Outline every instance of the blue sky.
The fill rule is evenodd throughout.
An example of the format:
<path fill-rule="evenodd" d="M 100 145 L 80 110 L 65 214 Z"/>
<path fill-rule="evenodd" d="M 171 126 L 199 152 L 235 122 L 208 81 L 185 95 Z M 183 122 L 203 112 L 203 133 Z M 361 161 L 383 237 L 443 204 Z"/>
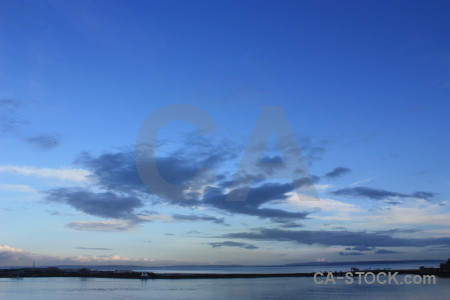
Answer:
<path fill-rule="evenodd" d="M 17 1 L 1 0 L 0 9 L 0 191 L 0 266 L 40 264 L 139 264 L 148 265 L 193 264 L 279 264 L 307 261 L 336 261 L 402 259 L 447 259 L 450 245 L 449 94 L 449 3 L 445 1 Z M 198 108 L 214 122 L 216 131 L 200 136 L 193 125 L 185 121 L 173 121 L 160 130 L 155 156 L 163 176 L 168 181 L 185 185 L 174 201 L 147 187 L 136 167 L 137 138 L 146 118 L 175 103 Z M 285 111 L 282 119 L 263 120 L 271 126 L 286 120 L 303 158 L 285 157 L 274 133 L 260 152 L 247 149 L 263 108 L 275 106 Z M 250 187 L 248 200 L 236 203 L 224 200 L 234 189 Z M 281 178 L 274 176 L 289 166 L 306 171 Z M 257 167 L 239 168 L 247 152 Z M 257 165 L 273 161 L 282 165 Z M 203 176 L 197 181 L 193 179 L 197 173 Z M 198 172 L 204 166 L 211 171 Z"/>

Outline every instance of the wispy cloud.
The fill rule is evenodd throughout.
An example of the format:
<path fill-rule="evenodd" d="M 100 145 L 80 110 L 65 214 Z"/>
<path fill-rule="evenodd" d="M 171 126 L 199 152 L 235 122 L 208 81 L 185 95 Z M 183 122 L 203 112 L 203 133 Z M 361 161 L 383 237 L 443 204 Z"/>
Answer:
<path fill-rule="evenodd" d="M 346 188 L 342 189 L 332 192 L 334 195 L 341 196 L 362 197 L 371 199 L 376 200 L 389 200 L 392 198 L 417 198 L 429 200 L 437 194 L 430 192 L 418 191 L 411 194 L 406 194 L 397 192 L 387 191 L 385 190 L 366 187 L 355 187 L 353 188 Z"/>
<path fill-rule="evenodd" d="M 90 172 L 86 170 L 82 169 L 76 169 L 62 168 L 58 169 L 46 168 L 38 168 L 27 166 L 23 166 L 5 165 L 0 167 L 0 172 L 20 174 L 20 175 L 40 177 L 43 178 L 56 179 L 77 182 L 83 182 L 87 181 L 90 174 Z"/>
<path fill-rule="evenodd" d="M 93 247 L 84 247 L 78 246 L 80 247 L 74 247 L 74 249 L 85 250 L 92 250 L 107 251 L 114 250 L 110 248 Z"/>
<path fill-rule="evenodd" d="M 73 221 L 68 224 L 67 227 L 77 230 L 86 231 L 110 231 L 114 232 L 127 231 L 133 231 L 138 230 L 135 228 L 135 224 L 129 222 L 123 221 Z"/>
<path fill-rule="evenodd" d="M 175 220 L 182 221 L 212 221 L 213 223 L 220 224 L 224 224 L 224 219 L 222 218 L 218 218 L 213 216 L 207 215 L 196 215 L 192 214 L 188 215 L 179 214 L 175 214 L 171 217 Z"/>
<path fill-rule="evenodd" d="M 366 216 L 360 220 L 361 222 L 359 226 L 367 227 L 373 224 L 386 224 L 389 226 L 396 225 L 394 226 L 405 225 L 413 226 L 432 225 L 443 226 L 450 229 L 450 223 L 448 211 L 448 203 L 446 204 L 447 208 L 440 205 L 442 203 L 431 203 L 428 201 L 419 199 L 408 202 L 408 206 L 394 205 L 382 209 L 373 215 Z"/>
<path fill-rule="evenodd" d="M 0 184 L 0 190 L 2 191 L 9 192 L 28 193 L 37 193 L 38 191 L 31 187 L 31 186 L 19 184 Z"/>
<path fill-rule="evenodd" d="M 325 174 L 325 177 L 329 179 L 334 179 L 342 176 L 351 172 L 351 169 L 344 167 L 336 167 L 331 171 Z"/>
<path fill-rule="evenodd" d="M 397 254 L 402 252 L 400 252 L 391 250 L 383 249 L 378 249 L 373 252 L 376 254 Z"/>
<path fill-rule="evenodd" d="M 39 149 L 46 150 L 48 150 L 57 147 L 61 142 L 61 135 L 59 134 L 41 134 L 39 135 L 33 136 L 26 139 L 25 141 Z"/>
<path fill-rule="evenodd" d="M 377 176 L 373 176 L 371 177 L 370 177 L 359 180 L 356 181 L 351 183 L 350 186 L 355 186 L 365 183 L 372 181 L 377 178 Z"/>
<path fill-rule="evenodd" d="M 236 247 L 251 250 L 260 248 L 252 244 L 237 242 L 229 241 L 225 241 L 223 242 L 214 242 L 208 243 L 212 248 L 231 247 Z"/>

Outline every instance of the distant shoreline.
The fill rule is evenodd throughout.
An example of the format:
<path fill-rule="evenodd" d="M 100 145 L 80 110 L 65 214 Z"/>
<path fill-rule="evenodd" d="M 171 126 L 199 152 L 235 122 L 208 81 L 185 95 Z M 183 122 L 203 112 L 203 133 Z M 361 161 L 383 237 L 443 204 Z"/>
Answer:
<path fill-rule="evenodd" d="M 101 271 L 91 270 L 84 268 L 77 270 L 65 270 L 53 267 L 41 268 L 36 269 L 30 268 L 14 269 L 0 270 L 0 278 L 53 278 L 57 277 L 62 278 L 106 278 L 129 279 L 209 279 L 254 278 L 283 277 L 313 277 L 316 272 L 294 273 L 204 273 L 157 273 L 149 272 L 123 271 Z M 441 277 L 450 277 L 450 273 L 446 272 L 442 272 L 440 268 L 421 268 L 423 269 L 377 270 L 355 270 L 343 272 L 330 272 L 335 276 L 345 276 L 346 273 L 364 272 L 365 273 L 371 272 L 375 274 L 382 272 L 386 272 L 402 274 L 433 275 Z M 326 274 L 329 272 L 322 272 Z"/>

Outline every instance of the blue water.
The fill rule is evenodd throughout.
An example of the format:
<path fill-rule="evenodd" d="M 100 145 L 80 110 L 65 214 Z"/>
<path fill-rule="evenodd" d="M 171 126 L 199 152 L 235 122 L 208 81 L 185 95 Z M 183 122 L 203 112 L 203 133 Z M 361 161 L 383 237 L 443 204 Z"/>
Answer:
<path fill-rule="evenodd" d="M 113 299 L 131 300 L 144 299 L 194 299 L 198 300 L 215 299 L 233 300 L 246 299 L 325 299 L 342 300 L 355 299 L 378 300 L 397 300 L 401 299 L 420 300 L 424 299 L 443 300 L 449 299 L 450 291 L 450 278 L 437 278 L 437 285 L 396 285 L 364 284 L 347 285 L 339 280 L 335 285 L 318 285 L 314 283 L 313 278 L 257 278 L 235 279 L 193 279 L 171 280 L 109 279 L 85 278 L 35 278 L 13 279 L 6 278 L 0 279 L 0 299 L 16 300 L 31 299 L 59 300 L 63 299 L 67 300 L 76 299 L 88 300 Z"/>
<path fill-rule="evenodd" d="M 148 299 L 194 299 L 198 300 L 211 299 L 237 300 L 242 299 L 325 299 L 342 300 L 352 299 L 379 300 L 389 300 L 410 299 L 414 300 L 431 299 L 435 300 L 450 299 L 450 278 L 436 278 L 436 285 L 403 285 L 359 284 L 347 285 L 344 280 L 336 280 L 336 284 L 317 285 L 311 277 L 290 278 L 199 279 L 157 280 L 82 278 L 0 278 L 0 299 L 22 300 L 26 299 L 41 300 L 80 299 L 84 300 L 119 299 L 127 300 Z M 416 263 L 360 265 L 297 266 L 293 267 L 201 267 L 153 268 L 135 268 L 125 267 L 121 269 L 145 270 L 159 273 L 286 273 L 348 270 L 353 266 L 363 269 L 415 269 L 422 265 L 436 267 L 436 264 L 415 262 Z M 400 282 L 404 276 L 397 276 Z"/>

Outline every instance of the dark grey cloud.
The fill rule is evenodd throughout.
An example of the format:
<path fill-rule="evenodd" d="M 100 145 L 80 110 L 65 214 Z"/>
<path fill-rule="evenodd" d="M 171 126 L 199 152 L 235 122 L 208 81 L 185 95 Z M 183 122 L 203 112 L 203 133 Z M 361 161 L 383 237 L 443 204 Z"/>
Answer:
<path fill-rule="evenodd" d="M 61 142 L 61 136 L 58 134 L 42 134 L 34 136 L 33 136 L 26 139 L 26 142 L 34 146 L 39 149 L 46 150 L 48 150 L 57 147 Z"/>
<path fill-rule="evenodd" d="M 217 224 L 221 224 L 225 225 L 224 220 L 224 218 L 217 218 L 213 216 L 205 215 L 196 215 L 192 214 L 188 215 L 180 214 L 176 214 L 172 215 L 172 218 L 179 221 L 189 221 L 193 222 L 198 221 L 210 221 Z"/>
<path fill-rule="evenodd" d="M 83 247 L 79 246 L 81 247 L 74 247 L 74 249 L 86 250 L 90 250 L 109 251 L 114 249 L 107 248 L 89 247 Z"/>
<path fill-rule="evenodd" d="M 370 233 L 362 231 L 320 231 L 297 230 L 267 229 L 263 228 L 257 230 L 246 232 L 229 233 L 222 236 L 224 238 L 232 238 L 262 241 L 269 241 L 292 242 L 299 244 L 304 244 L 311 245 L 316 244 L 326 246 L 371 247 L 392 247 L 396 246 L 413 247 L 423 247 L 433 245 L 450 245 L 450 238 L 418 238 L 414 239 L 393 237 L 387 234 Z"/>
<path fill-rule="evenodd" d="M 223 163 L 237 156 L 232 147 L 224 145 L 217 146 L 211 145 L 205 142 L 201 143 L 196 143 L 192 142 L 185 147 L 187 153 L 178 150 L 169 155 L 163 156 L 157 156 L 155 158 L 160 176 L 168 182 L 174 184 L 180 185 L 188 183 L 195 177 L 199 175 L 204 179 L 201 184 L 214 184 L 218 177 L 212 176 L 208 177 L 208 173 L 203 174 L 197 174 L 201 168 L 216 169 Z M 91 179 L 100 187 L 108 190 L 127 193 L 131 191 L 138 192 L 152 193 L 144 183 L 138 171 L 136 164 L 136 156 L 134 151 L 123 150 L 125 151 L 110 153 L 106 153 L 96 156 L 86 152 L 81 154 L 75 163 L 92 172 Z M 176 198 L 180 200 L 193 199 L 197 199 L 201 197 L 200 193 L 183 191 L 179 194 L 169 199 Z M 137 150 L 140 151 L 145 151 L 145 146 Z"/>
<path fill-rule="evenodd" d="M 408 196 L 405 194 L 394 192 L 387 191 L 379 189 L 375 189 L 366 187 L 356 187 L 354 188 L 346 188 L 342 189 L 332 192 L 334 195 L 341 196 L 364 197 L 376 200 L 383 200 L 388 199 L 392 197 L 397 197 L 404 198 Z"/>
<path fill-rule="evenodd" d="M 383 249 L 378 249 L 373 252 L 376 254 L 393 254 L 402 253 L 400 252 L 391 250 Z"/>
<path fill-rule="evenodd" d="M 375 233 L 380 234 L 387 234 L 404 233 L 416 233 L 422 231 L 418 229 L 406 229 L 394 228 L 392 229 L 377 231 L 375 231 Z"/>
<path fill-rule="evenodd" d="M 284 228 L 298 228 L 303 227 L 303 225 L 298 223 L 292 222 L 286 222 L 281 224 L 280 223 L 279 227 Z"/>
<path fill-rule="evenodd" d="M 391 198 L 420 198 L 424 199 L 429 200 L 435 196 L 435 193 L 429 192 L 418 191 L 411 194 L 407 194 L 377 189 L 366 187 L 356 187 L 352 188 L 346 188 L 338 190 L 331 192 L 335 195 L 340 196 L 362 197 L 369 198 L 375 200 L 382 200 L 380 201 L 388 200 Z"/>
<path fill-rule="evenodd" d="M 333 229 L 342 230 L 346 230 L 347 228 L 343 226 L 334 226 Z"/>
<path fill-rule="evenodd" d="M 354 251 L 346 252 L 341 252 L 343 251 L 339 252 L 339 255 L 344 256 L 352 256 L 363 255 L 366 253 Z"/>
<path fill-rule="evenodd" d="M 209 208 L 224 214 L 240 214 L 264 218 L 291 228 L 302 226 L 296 222 L 307 218 L 310 212 L 286 210 L 268 207 L 269 203 L 286 199 L 290 193 L 305 187 L 309 189 L 317 179 L 309 176 L 306 171 L 297 174 L 298 178 L 289 183 L 270 183 L 270 175 L 274 168 L 280 168 L 281 156 L 265 156 L 260 160 L 255 160 L 256 164 L 260 163 L 263 167 L 245 169 L 238 175 L 223 171 L 222 167 L 238 163 L 236 159 L 242 150 L 230 143 L 196 139 L 191 137 L 181 147 L 169 153 L 157 153 L 155 158 L 161 178 L 173 184 L 183 185 L 182 189 L 166 191 L 168 197 L 148 188 L 141 179 L 136 162 L 136 155 L 149 148 L 140 144 L 133 152 L 128 149 L 96 155 L 87 152 L 82 153 L 74 163 L 91 172 L 90 179 L 95 188 L 102 191 L 95 193 L 86 189 L 64 188 L 45 191 L 47 201 L 67 204 L 78 210 L 88 214 L 104 218 L 127 220 L 136 223 L 145 221 L 145 212 L 136 209 L 144 209 L 144 204 L 158 204 L 180 206 L 186 208 L 197 209 L 198 207 Z M 183 221 L 206 221 L 226 225 L 224 219 L 206 215 L 186 214 L 175 214 L 173 219 Z M 239 194 L 247 191 L 245 201 L 228 201 L 230 194 Z M 87 228 L 93 224 L 76 224 L 77 228 Z M 199 175 L 201 181 L 191 180 Z M 300 161 L 298 168 L 304 166 Z"/>
<path fill-rule="evenodd" d="M 215 248 L 226 247 L 237 247 L 251 250 L 256 249 L 260 248 L 252 244 L 243 243 L 239 242 L 229 241 L 225 241 L 223 242 L 216 242 L 208 243 L 211 247 Z"/>
<path fill-rule="evenodd" d="M 231 201 L 227 200 L 228 194 L 224 194 L 220 189 L 214 188 L 208 190 L 205 195 L 202 203 L 232 213 L 244 214 L 270 219 L 276 222 L 284 222 L 288 219 L 295 220 L 299 220 L 306 219 L 309 214 L 308 212 L 294 212 L 271 208 L 265 208 L 260 206 L 275 200 L 282 200 L 287 198 L 287 193 L 294 191 L 298 187 L 312 184 L 312 181 L 308 179 L 300 179 L 292 183 L 267 183 L 260 186 L 249 189 L 247 199 L 244 201 Z M 232 191 L 239 193 L 239 189 Z M 240 190 L 244 191 L 245 187 Z"/>
<path fill-rule="evenodd" d="M 429 200 L 437 195 L 436 193 L 430 192 L 419 191 L 414 193 L 411 196 L 415 198 L 419 198 Z"/>
<path fill-rule="evenodd" d="M 142 200 L 136 197 L 130 196 L 123 196 L 110 192 L 96 193 L 76 188 L 60 188 L 49 190 L 45 192 L 47 201 L 62 203 L 67 204 L 78 210 L 91 215 L 106 218 L 121 219 L 135 221 L 139 221 L 134 210 L 143 206 Z"/>
<path fill-rule="evenodd" d="M 114 191 L 122 192 L 145 191 L 145 187 L 138 173 L 135 163 L 134 152 L 126 152 L 106 153 L 98 156 L 94 156 L 89 153 L 83 152 L 75 162 L 75 163 L 92 172 L 91 178 L 94 183 L 101 188 Z"/>
<path fill-rule="evenodd" d="M 226 180 L 222 173 L 208 181 L 203 182 L 205 188 L 201 189 L 197 192 L 193 191 L 182 191 L 179 196 L 181 201 L 171 201 L 170 204 L 193 208 L 200 206 L 218 209 L 224 212 L 250 215 L 270 219 L 276 222 L 284 222 L 288 219 L 299 220 L 307 218 L 308 212 L 292 212 L 279 209 L 262 207 L 263 205 L 275 200 L 287 199 L 287 193 L 291 192 L 298 188 L 310 186 L 314 183 L 314 179 L 310 177 L 300 178 L 291 183 L 265 183 L 255 187 L 251 187 L 248 191 L 247 201 L 227 201 L 231 184 L 221 186 Z M 91 179 L 99 187 L 121 195 L 142 196 L 146 189 L 137 170 L 134 152 L 107 153 L 95 156 L 84 152 L 75 162 L 92 172 Z M 179 154 L 175 157 L 156 158 L 162 176 L 170 182 L 180 184 L 186 182 L 196 174 L 200 166 L 216 167 L 237 155 L 213 148 L 209 148 L 210 152 L 201 150 L 201 159 L 188 157 L 184 154 Z M 264 175 L 249 174 L 254 178 L 265 179 Z M 245 191 L 245 188 L 233 188 L 232 192 Z M 163 199 L 155 200 L 151 201 L 168 201 Z M 209 220 L 217 223 L 216 219 Z"/>
<path fill-rule="evenodd" d="M 376 247 L 370 247 L 362 245 L 358 245 L 360 246 L 349 247 L 345 248 L 346 251 L 339 252 L 339 255 L 344 256 L 358 255 L 373 254 L 391 254 L 402 253 L 400 252 L 391 250 L 383 249 L 376 249 Z"/>
<path fill-rule="evenodd" d="M 333 179 L 339 177 L 340 177 L 351 172 L 351 169 L 343 167 L 336 167 L 331 171 L 325 174 L 325 177 L 329 179 Z"/>

